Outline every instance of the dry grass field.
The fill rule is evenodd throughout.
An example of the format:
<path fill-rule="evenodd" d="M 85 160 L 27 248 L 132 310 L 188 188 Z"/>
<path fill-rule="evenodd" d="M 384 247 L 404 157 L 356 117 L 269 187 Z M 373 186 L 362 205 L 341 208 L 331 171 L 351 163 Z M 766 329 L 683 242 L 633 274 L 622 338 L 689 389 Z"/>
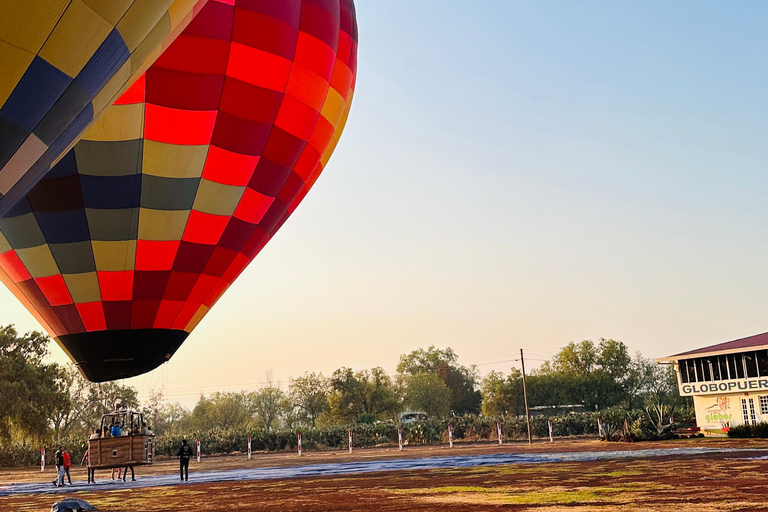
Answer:
<path fill-rule="evenodd" d="M 443 447 L 408 448 L 403 453 L 390 449 L 357 450 L 353 455 L 336 452 L 306 453 L 301 459 L 294 454 L 259 454 L 249 461 L 242 456 L 211 457 L 193 465 L 189 484 L 160 487 L 131 488 L 129 484 L 115 484 L 114 489 L 94 491 L 80 484 L 71 495 L 87 500 L 103 511 L 117 512 L 144 511 L 360 511 L 502 510 L 547 512 L 638 511 L 714 512 L 741 511 L 767 511 L 768 460 L 750 459 L 751 455 L 765 455 L 768 443 L 760 441 L 722 440 L 707 439 L 618 445 L 585 440 L 550 444 L 458 447 L 451 451 Z M 372 473 L 364 475 L 209 483 L 194 483 L 195 471 L 208 471 L 392 458 L 499 453 L 598 451 L 669 448 L 669 455 L 655 458 L 631 458 L 583 462 L 564 462 Z M 1 509 L 13 511 L 46 511 L 62 494 L 8 495 L 0 499 Z M 0 472 L 0 485 L 23 481 L 32 482 L 52 479 L 53 473 L 40 474 L 28 468 Z M 702 455 L 679 455 L 673 449 L 694 446 L 749 449 L 755 452 L 721 453 Z M 172 474 L 176 469 L 175 461 L 169 460 L 139 470 L 138 477 L 149 474 Z M 84 471 L 78 467 L 73 476 L 84 481 Z M 96 479 L 110 478 L 107 472 Z"/>

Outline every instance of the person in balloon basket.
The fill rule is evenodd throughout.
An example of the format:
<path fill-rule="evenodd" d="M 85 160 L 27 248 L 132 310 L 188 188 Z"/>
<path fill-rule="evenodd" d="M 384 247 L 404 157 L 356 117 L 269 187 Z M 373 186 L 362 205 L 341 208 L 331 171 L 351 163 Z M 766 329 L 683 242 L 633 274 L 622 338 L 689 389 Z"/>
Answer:
<path fill-rule="evenodd" d="M 193 452 L 191 447 L 188 443 L 186 439 L 183 439 L 181 448 L 178 452 L 178 456 L 180 460 L 180 477 L 181 481 L 188 481 L 189 462 Z"/>
<path fill-rule="evenodd" d="M 57 476 L 53 483 L 55 487 L 63 486 L 64 470 L 64 464 L 62 446 L 58 446 L 58 448 L 54 455 L 54 461 L 57 472 Z"/>

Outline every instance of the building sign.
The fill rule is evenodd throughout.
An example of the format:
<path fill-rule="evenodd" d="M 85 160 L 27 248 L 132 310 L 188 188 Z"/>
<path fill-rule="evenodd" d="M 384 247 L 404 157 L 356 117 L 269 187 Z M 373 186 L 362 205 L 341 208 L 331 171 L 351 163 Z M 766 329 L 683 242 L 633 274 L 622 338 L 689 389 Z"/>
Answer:
<path fill-rule="evenodd" d="M 714 382 L 705 382 L 680 384 L 679 390 L 682 396 L 687 396 L 711 394 L 733 393 L 755 391 L 768 391 L 768 378 L 753 378 L 751 379 L 743 379 Z"/>
<path fill-rule="evenodd" d="M 694 405 L 696 412 L 697 426 L 708 429 L 726 429 L 734 424 L 734 420 L 731 405 L 731 399 L 726 396 L 711 397 L 709 396 L 696 396 L 694 399 Z"/>

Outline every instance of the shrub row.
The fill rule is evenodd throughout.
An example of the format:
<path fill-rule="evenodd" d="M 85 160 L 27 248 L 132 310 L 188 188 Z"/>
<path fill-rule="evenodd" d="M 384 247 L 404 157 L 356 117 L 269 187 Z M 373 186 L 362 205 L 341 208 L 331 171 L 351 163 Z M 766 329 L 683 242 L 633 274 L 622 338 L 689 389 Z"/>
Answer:
<path fill-rule="evenodd" d="M 768 423 L 764 422 L 761 422 L 754 425 L 745 424 L 732 427 L 728 432 L 728 436 L 734 438 L 768 438 Z"/>
<path fill-rule="evenodd" d="M 245 452 L 247 448 L 247 437 L 251 435 L 253 451 L 272 451 L 295 450 L 297 446 L 297 434 L 301 431 L 303 450 L 347 448 L 348 440 L 348 428 L 352 430 L 354 447 L 397 446 L 398 439 L 397 424 L 393 422 L 376 422 L 350 425 L 311 428 L 266 430 L 256 429 L 231 431 L 219 429 L 202 432 L 191 432 L 184 436 L 161 435 L 155 439 L 156 455 L 175 456 L 183 439 L 201 439 L 201 452 L 206 455 Z M 402 426 L 405 444 L 431 444 L 448 442 L 448 424 L 452 424 L 453 438 L 458 442 L 497 441 L 496 422 L 500 422 L 505 441 L 527 439 L 527 425 L 524 417 L 511 416 L 498 419 L 476 415 L 466 415 L 443 420 L 429 419 Z M 639 411 L 629 412 L 618 409 L 609 409 L 601 412 L 573 413 L 555 417 L 532 416 L 532 433 L 535 438 L 548 438 L 548 420 L 552 421 L 554 437 L 598 435 L 597 418 L 602 418 L 605 429 L 621 430 L 624 420 L 628 419 L 634 433 L 640 433 L 638 426 L 642 421 Z M 33 466 L 40 464 L 40 447 L 13 444 L 9 446 L 0 446 L 0 466 Z M 87 442 L 82 439 L 61 441 L 69 450 L 74 465 L 79 464 L 87 447 Z M 46 465 L 53 464 L 53 457 L 57 444 L 46 450 Z M 737 426 L 730 430 L 732 437 L 741 432 Z M 768 437 L 768 426 L 764 426 L 764 434 L 750 437 Z M 635 438 L 643 438 L 641 433 Z"/>
<path fill-rule="evenodd" d="M 216 429 L 205 432 L 194 432 L 184 436 L 159 436 L 156 440 L 156 454 L 175 456 L 184 437 L 191 439 L 201 438 L 201 453 L 205 455 L 227 453 L 243 452 L 247 450 L 247 439 L 250 434 L 253 451 L 270 451 L 293 450 L 297 448 L 297 433 L 302 432 L 302 449 L 344 449 L 348 443 L 348 430 L 352 429 L 353 447 L 393 446 L 398 442 L 398 425 L 393 422 L 378 422 L 371 424 L 361 424 L 312 428 L 264 430 L 258 429 L 232 431 Z M 485 441 L 497 439 L 496 422 L 500 422 L 505 440 L 518 440 L 527 438 L 527 427 L 525 418 L 513 417 L 498 419 L 474 415 L 468 415 L 447 420 L 430 419 L 403 425 L 403 437 L 406 444 L 448 443 L 448 423 L 452 425 L 453 436 L 455 441 Z M 582 413 L 549 418 L 539 416 L 531 418 L 533 435 L 540 438 L 548 436 L 548 418 L 553 422 L 553 436 L 597 435 L 597 415 L 593 413 Z"/>
<path fill-rule="evenodd" d="M 0 445 L 0 467 L 39 466 L 41 455 L 41 447 L 32 445 L 23 445 L 20 443 L 13 443 Z M 77 442 L 69 441 L 71 442 L 63 441 L 60 443 L 69 451 L 73 465 L 79 465 L 87 448 L 86 442 L 79 440 Z M 45 458 L 46 466 L 54 466 L 54 455 L 58 444 L 52 446 L 46 447 Z"/>

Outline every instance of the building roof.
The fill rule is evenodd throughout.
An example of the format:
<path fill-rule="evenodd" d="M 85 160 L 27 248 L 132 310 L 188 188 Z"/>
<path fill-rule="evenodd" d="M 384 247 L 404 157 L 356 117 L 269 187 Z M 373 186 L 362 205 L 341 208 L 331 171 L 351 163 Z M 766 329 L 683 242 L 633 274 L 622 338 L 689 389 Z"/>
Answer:
<path fill-rule="evenodd" d="M 698 357 L 710 355 L 716 355 L 743 351 L 749 349 L 761 349 L 768 348 L 768 332 L 760 334 L 717 344 L 657 359 L 658 362 L 662 362 L 671 363 L 681 359 L 686 359 L 692 357 Z"/>

